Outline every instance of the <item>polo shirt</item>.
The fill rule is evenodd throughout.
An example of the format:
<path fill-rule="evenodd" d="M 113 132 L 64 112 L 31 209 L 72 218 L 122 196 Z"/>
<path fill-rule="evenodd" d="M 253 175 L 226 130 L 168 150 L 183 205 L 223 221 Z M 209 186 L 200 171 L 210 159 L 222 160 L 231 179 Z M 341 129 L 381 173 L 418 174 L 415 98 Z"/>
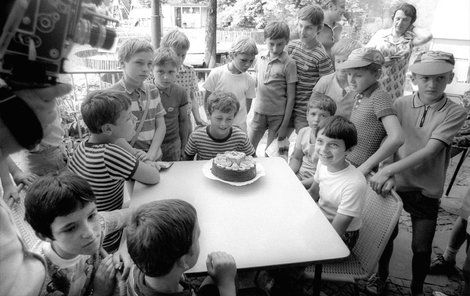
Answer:
<path fill-rule="evenodd" d="M 450 151 L 452 140 L 464 123 L 466 116 L 465 109 L 453 102 L 444 95 L 441 100 L 431 105 L 425 105 L 419 98 L 419 94 L 415 94 L 398 98 L 394 103 L 394 107 L 396 111 L 404 133 L 405 141 L 395 154 L 395 161 L 400 160 L 425 147 L 430 139 L 435 139 L 444 143 L 445 147 L 436 155 L 424 161 L 418 165 L 396 174 L 396 191 L 420 191 L 424 195 L 431 198 L 440 198 L 443 193 L 444 182 L 446 177 L 446 172 L 450 157 Z"/>
<path fill-rule="evenodd" d="M 180 116 L 182 116 L 179 109 L 189 104 L 186 91 L 183 87 L 175 84 L 171 84 L 167 89 L 159 89 L 161 101 L 166 113 L 164 117 L 166 127 L 166 131 L 164 139 L 162 143 L 167 144 L 175 142 L 180 136 Z"/>
<path fill-rule="evenodd" d="M 334 72 L 325 76 L 321 77 L 313 89 L 313 91 L 323 94 L 328 96 L 335 101 L 337 109 L 335 115 L 343 116 L 344 118 L 349 119 L 353 108 L 355 97 L 355 93 L 350 91 L 348 86 L 345 90 L 340 86 Z"/>
<path fill-rule="evenodd" d="M 255 112 L 266 115 L 284 115 L 287 99 L 287 84 L 297 82 L 297 71 L 295 62 L 285 51 L 279 56 L 272 59 L 269 56 L 269 50 L 259 56 L 256 64 L 257 80 L 257 93 L 255 102 Z"/>

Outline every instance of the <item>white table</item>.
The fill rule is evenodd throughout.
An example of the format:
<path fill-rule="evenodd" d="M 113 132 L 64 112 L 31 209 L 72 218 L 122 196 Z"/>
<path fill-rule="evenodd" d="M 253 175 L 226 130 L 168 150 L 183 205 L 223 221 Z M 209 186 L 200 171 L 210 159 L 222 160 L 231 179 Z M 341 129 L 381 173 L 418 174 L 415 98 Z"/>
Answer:
<path fill-rule="evenodd" d="M 256 161 L 263 166 L 266 174 L 254 183 L 240 187 L 234 186 L 206 178 L 201 171 L 206 161 L 192 161 L 176 162 L 169 170 L 161 172 L 161 180 L 159 184 L 152 186 L 136 183 L 132 195 L 130 206 L 135 207 L 151 201 L 172 198 L 182 199 L 190 203 L 196 208 L 201 231 L 200 240 L 200 255 L 196 264 L 188 273 L 199 273 L 207 271 L 205 261 L 208 253 L 215 251 L 224 251 L 234 255 L 238 269 L 242 269 L 301 264 L 319 263 L 347 257 L 350 252 L 329 222 L 284 160 L 279 157 L 274 158 L 257 158 Z"/>

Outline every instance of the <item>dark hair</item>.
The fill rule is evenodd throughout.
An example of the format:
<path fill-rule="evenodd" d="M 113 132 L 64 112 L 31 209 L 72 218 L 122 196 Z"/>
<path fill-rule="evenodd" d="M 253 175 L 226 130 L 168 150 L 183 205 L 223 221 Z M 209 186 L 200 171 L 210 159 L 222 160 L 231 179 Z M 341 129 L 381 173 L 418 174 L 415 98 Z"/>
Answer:
<path fill-rule="evenodd" d="M 334 115 L 337 109 L 337 105 L 336 104 L 332 98 L 324 94 L 320 93 L 316 91 L 312 91 L 308 104 L 308 109 L 315 108 L 326 111 L 330 113 L 330 115 Z"/>
<path fill-rule="evenodd" d="M 84 207 L 89 203 L 94 203 L 96 199 L 91 187 L 85 179 L 66 170 L 61 172 L 51 173 L 43 176 L 33 183 L 26 194 L 25 201 L 25 219 L 32 227 L 36 232 L 50 239 L 54 239 L 52 234 L 51 225 L 57 217 L 68 215 L 73 212 Z"/>
<path fill-rule="evenodd" d="M 240 104 L 236 97 L 233 93 L 229 92 L 213 92 L 208 98 L 208 112 L 211 116 L 214 110 L 219 110 L 220 112 L 227 113 L 234 111 L 236 116 L 240 108 Z"/>
<path fill-rule="evenodd" d="M 415 6 L 412 5 L 407 3 L 400 3 L 395 9 L 392 16 L 392 20 L 393 20 L 396 14 L 396 12 L 400 10 L 404 12 L 405 15 L 411 18 L 411 25 L 416 21 L 417 15 L 417 11 L 415 7 Z"/>
<path fill-rule="evenodd" d="M 153 64 L 157 66 L 163 66 L 167 64 L 171 64 L 172 65 L 176 68 L 178 67 L 179 59 L 175 51 L 170 47 L 161 47 L 156 50 L 154 57 Z"/>
<path fill-rule="evenodd" d="M 129 225 L 126 230 L 128 251 L 132 259 L 138 268 L 146 275 L 152 277 L 157 277 L 165 275 L 169 273 L 178 259 L 182 256 L 189 253 L 193 242 L 193 234 L 197 220 L 197 214 L 195 208 L 185 201 L 176 199 L 168 199 L 148 203 L 141 206 L 134 212 Z"/>
<path fill-rule="evenodd" d="M 323 11 L 320 6 L 316 5 L 308 5 L 299 10 L 299 11 L 297 15 L 298 19 L 308 21 L 313 25 L 316 26 L 322 26 L 324 21 L 324 15 Z"/>
<path fill-rule="evenodd" d="M 112 90 L 97 90 L 89 93 L 81 105 L 81 112 L 83 120 L 92 134 L 93 133 L 98 134 L 102 132 L 101 127 L 105 124 L 114 124 L 122 111 L 129 109 L 131 102 L 125 92 Z"/>
<path fill-rule="evenodd" d="M 345 118 L 341 116 L 330 116 L 320 122 L 315 134 L 316 137 L 321 130 L 322 134 L 330 138 L 343 140 L 345 144 L 346 150 L 356 145 L 357 143 L 357 132 L 356 128 L 352 122 Z"/>
<path fill-rule="evenodd" d="M 272 22 L 268 23 L 264 29 L 264 38 L 266 39 L 268 38 L 273 40 L 280 39 L 284 39 L 289 42 L 290 36 L 290 30 L 288 26 L 285 22 L 280 21 L 278 22 Z"/>

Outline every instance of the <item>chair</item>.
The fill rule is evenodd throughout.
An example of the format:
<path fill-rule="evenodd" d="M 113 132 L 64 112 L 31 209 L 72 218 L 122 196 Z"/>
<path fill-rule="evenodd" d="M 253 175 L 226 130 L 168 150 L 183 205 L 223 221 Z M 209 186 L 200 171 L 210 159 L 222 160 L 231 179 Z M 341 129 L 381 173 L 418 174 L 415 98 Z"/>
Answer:
<path fill-rule="evenodd" d="M 327 264 L 323 264 L 322 280 L 333 281 L 349 282 L 354 284 L 355 295 L 359 295 L 359 289 L 356 281 L 362 279 L 367 279 L 372 275 L 382 253 L 400 217 L 402 208 L 402 202 L 399 196 L 393 191 L 388 195 L 385 198 L 377 194 L 369 187 L 367 193 L 365 207 L 363 211 L 363 223 L 358 240 L 351 253 L 345 260 Z M 315 265 L 307 267 L 306 272 L 307 275 L 313 277 Z"/>

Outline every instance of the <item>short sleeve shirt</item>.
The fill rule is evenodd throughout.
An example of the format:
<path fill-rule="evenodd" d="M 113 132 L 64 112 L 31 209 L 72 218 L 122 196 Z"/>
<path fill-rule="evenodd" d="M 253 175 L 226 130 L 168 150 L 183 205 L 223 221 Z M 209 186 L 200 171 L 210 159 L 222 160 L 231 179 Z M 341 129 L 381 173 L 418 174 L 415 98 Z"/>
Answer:
<path fill-rule="evenodd" d="M 366 193 L 368 185 L 364 176 L 358 169 L 351 165 L 341 171 L 335 172 L 329 172 L 326 166 L 319 161 L 317 165 L 317 169 L 314 176 L 314 180 L 319 184 L 319 193 L 320 197 L 318 201 L 318 205 L 331 224 L 337 213 L 352 217 L 353 219 L 348 227 L 346 231 L 352 231 L 359 230 L 362 225 L 362 211 L 364 206 Z"/>
<path fill-rule="evenodd" d="M 450 157 L 450 150 L 453 138 L 462 126 L 466 117 L 466 112 L 464 108 L 458 105 L 445 96 L 439 101 L 431 105 L 426 105 L 419 99 L 419 95 L 416 93 L 412 95 L 398 98 L 394 103 L 394 107 L 396 111 L 404 133 L 405 141 L 395 154 L 395 160 L 398 161 L 425 147 L 431 138 L 445 143 L 445 148 L 441 150 L 438 154 L 414 167 L 408 169 L 396 174 L 396 187 L 397 191 L 421 191 L 423 195 L 433 198 L 439 198 L 442 196 L 446 173 Z"/>
<path fill-rule="evenodd" d="M 234 94 L 240 103 L 240 109 L 234 119 L 233 124 L 239 126 L 246 126 L 247 116 L 246 98 L 255 98 L 256 94 L 255 89 L 255 79 L 245 72 L 240 74 L 233 74 L 228 69 L 228 65 L 222 65 L 211 70 L 211 71 L 203 85 L 206 90 L 212 92 L 218 91 L 223 92 L 230 92 Z"/>
<path fill-rule="evenodd" d="M 349 88 L 344 89 L 340 86 L 334 72 L 325 76 L 321 77 L 313 89 L 313 91 L 319 93 L 324 94 L 328 96 L 335 101 L 337 108 L 335 115 L 342 116 L 345 118 L 349 119 L 351 114 L 354 102 L 354 96 L 355 94 L 350 91 L 349 92 Z"/>
<path fill-rule="evenodd" d="M 165 138 L 164 136 L 163 144 L 174 143 L 180 136 L 180 116 L 188 116 L 186 115 L 180 114 L 180 109 L 188 104 L 188 100 L 187 95 L 185 89 L 175 84 L 173 84 L 164 90 L 160 90 L 160 95 L 162 103 L 166 113 L 164 117 L 165 121 L 166 129 Z"/>
<path fill-rule="evenodd" d="M 293 40 L 285 47 L 288 53 L 296 63 L 298 79 L 296 86 L 296 98 L 294 106 L 294 112 L 298 115 L 296 116 L 306 117 L 307 105 L 313 88 L 321 77 L 330 74 L 334 72 L 332 61 L 325 51 L 324 47 L 317 41 L 313 48 L 309 48 L 305 47 L 301 40 Z"/>
<path fill-rule="evenodd" d="M 233 126 L 226 138 L 222 139 L 215 139 L 210 133 L 210 126 L 205 127 L 201 127 L 195 130 L 190 136 L 185 149 L 185 154 L 190 157 L 197 155 L 197 160 L 208 160 L 214 158 L 219 153 L 223 153 L 227 151 L 236 151 L 243 152 L 247 155 L 255 155 L 255 150 L 248 137 L 242 130 L 237 127 Z"/>
<path fill-rule="evenodd" d="M 314 175 L 318 161 L 318 158 L 314 150 L 315 146 L 315 138 L 312 138 L 311 134 L 312 130 L 310 127 L 306 127 L 299 130 L 298 136 L 296 138 L 295 148 L 301 150 L 303 154 L 301 167 L 300 167 L 297 175 L 299 176 L 300 180 L 308 179 Z"/>
<path fill-rule="evenodd" d="M 287 99 L 287 84 L 293 83 L 297 82 L 297 71 L 295 61 L 285 52 L 272 60 L 269 56 L 269 52 L 265 52 L 258 57 L 256 65 L 257 79 L 256 97 L 254 110 L 258 113 L 266 115 L 284 115 Z"/>
<path fill-rule="evenodd" d="M 379 88 L 378 83 L 375 83 L 362 93 L 355 96 L 356 98 L 350 119 L 357 129 L 357 144 L 352 150 L 347 158 L 354 166 L 359 166 L 363 163 L 372 155 L 377 151 L 387 134 L 382 122 L 381 118 L 391 115 L 395 115 L 396 113 L 392 107 L 392 104 L 390 95 Z"/>

